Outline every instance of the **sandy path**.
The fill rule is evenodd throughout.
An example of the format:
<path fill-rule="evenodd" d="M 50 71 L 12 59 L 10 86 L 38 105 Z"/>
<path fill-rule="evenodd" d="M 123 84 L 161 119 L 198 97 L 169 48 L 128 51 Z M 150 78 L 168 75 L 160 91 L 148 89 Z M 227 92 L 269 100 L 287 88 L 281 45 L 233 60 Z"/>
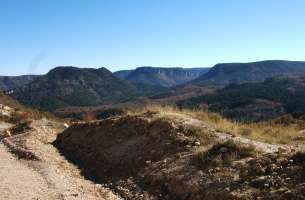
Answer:
<path fill-rule="evenodd" d="M 49 190 L 48 191 L 48 186 L 41 175 L 28 167 L 23 163 L 15 158 L 12 154 L 7 151 L 6 147 L 2 144 L 0 144 L 0 183 L 1 181 L 0 188 L 0 199 L 12 200 L 21 199 L 27 200 L 28 199 L 56 199 L 56 195 Z"/>

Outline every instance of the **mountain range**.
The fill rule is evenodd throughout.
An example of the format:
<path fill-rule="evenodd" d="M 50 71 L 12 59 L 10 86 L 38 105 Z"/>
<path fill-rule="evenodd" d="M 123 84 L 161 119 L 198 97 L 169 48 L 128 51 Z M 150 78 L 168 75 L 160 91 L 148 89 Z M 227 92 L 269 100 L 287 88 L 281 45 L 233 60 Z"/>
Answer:
<path fill-rule="evenodd" d="M 263 81 L 267 78 L 283 75 L 292 75 L 296 73 L 301 73 L 305 72 L 305 62 L 295 61 L 273 60 L 265 61 L 246 63 L 233 63 L 217 64 L 206 73 L 191 82 L 191 84 L 198 85 L 226 85 L 232 83 L 259 82 Z"/>
<path fill-rule="evenodd" d="M 209 68 L 182 68 L 178 67 L 174 68 L 149 67 L 148 67 L 140 67 L 133 70 L 124 70 L 116 72 L 113 74 L 120 78 L 126 80 L 133 85 L 140 91 L 145 95 L 150 95 L 167 91 L 169 87 L 170 88 L 179 85 L 184 84 L 197 78 L 201 75 L 209 71 Z"/>
<path fill-rule="evenodd" d="M 140 67 L 134 70 L 123 70 L 112 73 L 105 68 L 94 69 L 90 68 L 80 68 L 67 66 L 54 68 L 45 75 L 35 76 L 5 77 L 0 77 L 0 89 L 5 91 L 14 89 L 14 93 L 10 95 L 17 99 L 20 103 L 43 110 L 52 111 L 59 108 L 68 107 L 97 106 L 102 105 L 112 105 L 133 100 L 141 96 L 150 96 L 167 97 L 168 99 L 177 99 L 182 100 L 188 98 L 205 94 L 208 86 L 208 93 L 214 90 L 213 87 L 217 88 L 221 88 L 231 84 L 256 83 L 260 83 L 271 77 L 284 76 L 291 76 L 297 74 L 305 74 L 305 62 L 272 60 L 250 63 L 238 63 L 218 64 L 211 68 L 171 68 L 149 67 Z M 168 98 L 166 92 L 175 98 Z M 184 94 L 179 95 L 180 91 Z M 162 99 L 157 101 L 162 102 Z"/>

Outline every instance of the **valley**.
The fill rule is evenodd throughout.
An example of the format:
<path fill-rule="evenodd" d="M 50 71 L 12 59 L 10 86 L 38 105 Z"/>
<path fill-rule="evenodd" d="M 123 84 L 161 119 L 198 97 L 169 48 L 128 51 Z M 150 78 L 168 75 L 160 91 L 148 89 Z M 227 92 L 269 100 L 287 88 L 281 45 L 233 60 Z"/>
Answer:
<path fill-rule="evenodd" d="M 95 0 L 91 1 L 71 0 L 0 0 L 0 62 L 0 200 L 305 200 L 305 81 L 304 38 L 305 1 L 269 1 L 157 0 Z"/>

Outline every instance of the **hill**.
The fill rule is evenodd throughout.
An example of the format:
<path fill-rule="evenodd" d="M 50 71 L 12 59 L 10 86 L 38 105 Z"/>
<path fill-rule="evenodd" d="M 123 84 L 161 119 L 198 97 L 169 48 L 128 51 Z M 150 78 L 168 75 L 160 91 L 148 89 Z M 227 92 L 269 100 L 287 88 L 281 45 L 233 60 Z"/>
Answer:
<path fill-rule="evenodd" d="M 265 120 L 277 116 L 285 114 L 290 114 L 296 117 L 301 116 L 305 114 L 305 108 L 304 104 L 305 100 L 305 76 L 278 76 L 280 77 L 267 78 L 264 82 L 260 83 L 231 84 L 211 95 L 201 96 L 178 102 L 178 105 L 182 107 L 205 107 L 212 111 L 219 112 L 223 114 L 227 117 L 239 120 L 256 121 Z"/>
<path fill-rule="evenodd" d="M 129 100 L 133 98 L 136 94 L 136 90 L 126 82 L 116 77 L 109 71 L 105 68 L 96 69 L 69 67 L 56 67 L 48 73 L 34 80 L 34 81 L 15 91 L 12 95 L 16 99 L 23 104 L 43 110 L 52 111 L 55 109 L 70 106 L 93 106 L 98 105 L 111 104 Z"/>
<path fill-rule="evenodd" d="M 24 75 L 20 76 L 0 76 L 0 91 L 5 91 L 10 90 L 21 87 L 31 82 L 40 76 L 38 75 Z"/>
<path fill-rule="evenodd" d="M 201 75 L 209 70 L 209 68 L 171 68 L 149 67 L 140 67 L 134 70 L 126 70 L 115 72 L 114 74 L 119 77 L 128 81 L 141 91 L 142 91 L 147 95 L 154 94 L 166 91 L 171 87 L 183 84 L 190 81 L 195 79 Z"/>
<path fill-rule="evenodd" d="M 267 78 L 282 75 L 291 75 L 297 73 L 301 73 L 305 72 L 305 62 L 291 61 L 273 60 L 268 61 L 264 61 L 248 63 L 232 63 L 218 64 L 213 67 L 208 73 L 202 75 L 190 83 L 197 85 L 226 85 L 232 83 L 259 82 L 263 81 Z"/>

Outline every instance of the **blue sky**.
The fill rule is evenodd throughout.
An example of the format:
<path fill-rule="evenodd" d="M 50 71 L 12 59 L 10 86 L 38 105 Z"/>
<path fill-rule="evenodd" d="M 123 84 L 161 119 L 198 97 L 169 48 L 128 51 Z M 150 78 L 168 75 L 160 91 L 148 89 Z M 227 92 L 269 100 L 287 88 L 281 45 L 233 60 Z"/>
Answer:
<path fill-rule="evenodd" d="M 272 59 L 305 60 L 305 0 L 300 0 L 0 0 L 0 75 L 38 74 L 45 73 L 54 66 L 70 65 L 82 67 L 106 67 L 112 71 L 140 66 L 157 66 L 170 67 L 174 66 L 195 67 L 207 67 L 222 62 L 243 62 Z"/>

